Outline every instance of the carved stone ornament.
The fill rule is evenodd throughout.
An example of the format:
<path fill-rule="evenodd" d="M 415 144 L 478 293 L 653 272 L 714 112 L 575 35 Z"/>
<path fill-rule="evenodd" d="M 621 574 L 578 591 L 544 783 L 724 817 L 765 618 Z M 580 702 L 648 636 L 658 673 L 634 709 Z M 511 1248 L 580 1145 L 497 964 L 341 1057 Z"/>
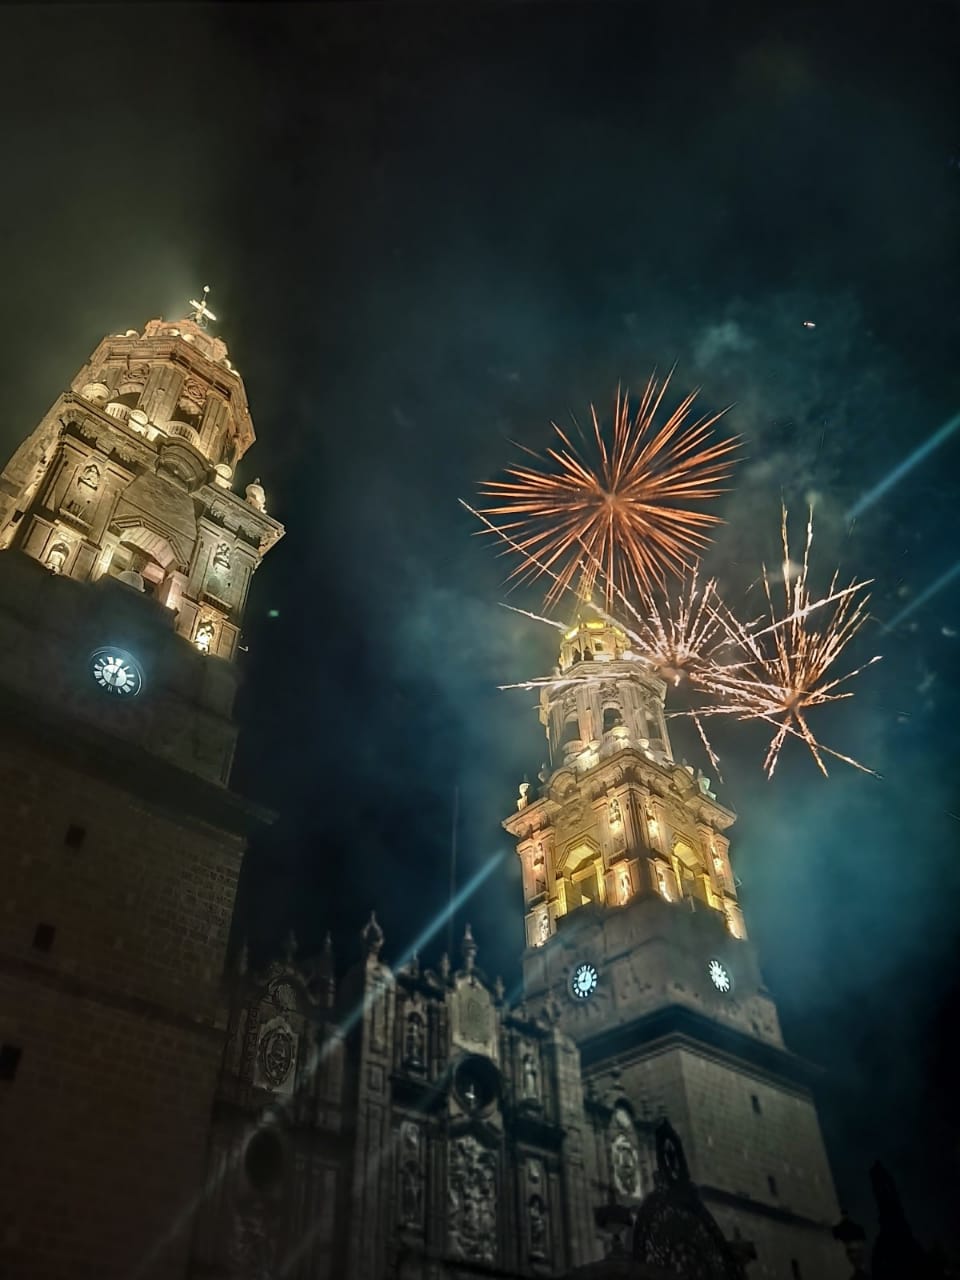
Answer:
<path fill-rule="evenodd" d="M 274 1026 L 265 1033 L 260 1042 L 258 1049 L 259 1066 L 264 1077 L 272 1086 L 279 1088 L 285 1083 L 289 1076 L 293 1065 L 296 1044 L 291 1031 L 283 1026 Z"/>
<path fill-rule="evenodd" d="M 497 1215 L 496 1156 L 471 1135 L 466 1135 L 452 1140 L 449 1149 L 448 1184 L 448 1230 L 450 1249 L 454 1255 L 472 1261 L 494 1263 L 496 1255 Z"/>
<path fill-rule="evenodd" d="M 184 382 L 181 394 L 183 398 L 193 403 L 197 410 L 204 404 L 207 396 L 207 388 L 201 380 L 193 376 L 188 376 Z"/>
<path fill-rule="evenodd" d="M 543 1259 L 548 1256 L 549 1229 L 547 1195 L 543 1165 L 539 1160 L 531 1159 L 527 1161 L 527 1229 L 529 1253 L 532 1258 Z"/>
<path fill-rule="evenodd" d="M 621 1132 L 616 1135 L 611 1144 L 611 1159 L 613 1182 L 618 1194 L 627 1198 L 636 1198 L 640 1192 L 640 1172 L 639 1159 L 636 1148 L 626 1133 Z"/>
<path fill-rule="evenodd" d="M 290 983 L 282 982 L 276 985 L 272 992 L 272 1001 L 279 1008 L 287 1010 L 295 1010 L 297 1007 L 297 1000 L 296 993 L 293 987 Z"/>

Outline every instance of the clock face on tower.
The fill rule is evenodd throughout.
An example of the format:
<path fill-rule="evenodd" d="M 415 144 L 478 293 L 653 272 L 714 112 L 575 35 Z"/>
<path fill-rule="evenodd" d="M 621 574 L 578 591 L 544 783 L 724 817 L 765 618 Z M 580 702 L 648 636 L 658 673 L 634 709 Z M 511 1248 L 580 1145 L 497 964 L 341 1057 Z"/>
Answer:
<path fill-rule="evenodd" d="M 585 1000 L 591 997 L 597 988 L 599 975 L 596 966 L 588 962 L 582 962 L 574 969 L 570 984 L 571 993 L 575 999 Z"/>
<path fill-rule="evenodd" d="M 102 691 L 111 695 L 129 698 L 140 692 L 143 682 L 141 669 L 135 658 L 124 650 L 113 648 L 100 648 L 92 654 L 89 661 L 89 669 L 92 677 Z"/>
<path fill-rule="evenodd" d="M 710 979 L 717 991 L 723 994 L 729 994 L 732 988 L 732 980 L 727 968 L 716 958 L 710 960 L 707 967 Z"/>

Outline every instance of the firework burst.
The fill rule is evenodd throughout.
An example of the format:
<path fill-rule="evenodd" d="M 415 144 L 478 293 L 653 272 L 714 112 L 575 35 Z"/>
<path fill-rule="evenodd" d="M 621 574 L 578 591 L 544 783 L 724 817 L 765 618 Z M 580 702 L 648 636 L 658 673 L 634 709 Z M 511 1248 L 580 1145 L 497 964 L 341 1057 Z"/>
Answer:
<path fill-rule="evenodd" d="M 636 412 L 631 412 L 628 395 L 617 390 L 611 445 L 606 442 L 595 408 L 591 407 L 591 430 L 582 437 L 582 449 L 573 443 L 569 434 L 553 424 L 560 443 L 543 456 L 527 451 L 537 464 L 509 468 L 509 480 L 487 483 L 480 492 L 501 504 L 483 509 L 483 515 L 500 522 L 493 527 L 521 557 L 508 580 L 533 581 L 548 571 L 552 582 L 545 596 L 549 606 L 575 585 L 589 595 L 599 577 L 608 609 L 617 592 L 649 594 L 665 585 L 668 573 L 681 574 L 709 542 L 706 530 L 721 522 L 718 516 L 689 508 L 684 504 L 717 498 L 732 466 L 737 439 L 709 443 L 720 413 L 689 421 L 696 393 L 689 394 L 659 427 L 654 424 L 671 379 L 650 378 Z"/>
<path fill-rule="evenodd" d="M 685 679 L 695 685 L 702 674 L 710 672 L 716 665 L 714 660 L 717 650 L 729 644 L 729 639 L 719 619 L 718 610 L 722 609 L 713 578 L 700 585 L 697 565 L 683 575 L 680 588 L 673 594 L 645 595 L 631 612 L 634 620 L 633 637 L 641 653 L 667 682 L 677 688 Z"/>
<path fill-rule="evenodd" d="M 852 693 L 839 687 L 880 658 L 875 658 L 841 677 L 831 674 L 843 651 L 866 622 L 869 597 L 860 594 L 869 583 L 856 581 L 838 590 L 835 572 L 826 597 L 812 600 L 808 583 L 809 560 L 813 533 L 812 510 L 808 519 L 803 562 L 797 569 L 789 558 L 787 512 L 783 507 L 781 525 L 785 614 L 778 619 L 769 577 L 764 566 L 762 580 L 769 613 L 769 624 L 761 629 L 740 623 L 725 606 L 712 611 L 728 640 L 739 647 L 744 660 L 729 666 L 717 665 L 699 674 L 698 683 L 718 699 L 718 705 L 696 709 L 695 716 L 732 715 L 742 720 L 758 719 L 776 727 L 763 764 L 766 774 L 771 778 L 788 735 L 803 739 L 824 776 L 828 775 L 823 755 L 829 755 L 867 773 L 875 773 L 857 761 L 818 742 L 806 719 L 809 710 L 851 697 Z M 811 626 L 813 613 L 820 613 L 820 623 Z M 822 613 L 832 603 L 833 612 Z"/>

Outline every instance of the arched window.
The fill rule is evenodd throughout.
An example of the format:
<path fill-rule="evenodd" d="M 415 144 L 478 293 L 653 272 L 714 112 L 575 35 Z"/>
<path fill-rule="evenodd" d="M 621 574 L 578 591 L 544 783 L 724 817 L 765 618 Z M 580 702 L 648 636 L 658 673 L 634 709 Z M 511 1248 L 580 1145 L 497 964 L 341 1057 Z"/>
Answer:
<path fill-rule="evenodd" d="M 603 733 L 609 732 L 614 728 L 623 724 L 623 719 L 621 710 L 619 706 L 612 704 L 604 707 L 603 712 Z"/>
<path fill-rule="evenodd" d="M 559 743 L 561 747 L 565 746 L 571 742 L 580 740 L 579 722 L 576 715 L 572 715 L 567 718 L 564 724 Z"/>

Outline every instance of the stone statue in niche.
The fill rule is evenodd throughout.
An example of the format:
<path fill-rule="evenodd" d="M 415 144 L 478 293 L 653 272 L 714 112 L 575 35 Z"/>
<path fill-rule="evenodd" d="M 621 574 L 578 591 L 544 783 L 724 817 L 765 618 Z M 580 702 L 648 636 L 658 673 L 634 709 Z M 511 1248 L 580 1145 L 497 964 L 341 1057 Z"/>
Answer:
<path fill-rule="evenodd" d="M 197 629 L 194 639 L 195 646 L 200 652 L 205 654 L 210 652 L 213 644 L 215 633 L 215 628 L 212 622 L 208 621 L 201 624 Z"/>
<path fill-rule="evenodd" d="M 539 945 L 543 945 L 548 939 L 550 935 L 550 927 L 549 916 L 547 912 L 543 912 L 540 917 L 538 925 L 539 935 Z"/>
<path fill-rule="evenodd" d="M 524 1099 L 539 1100 L 539 1081 L 537 1065 L 534 1055 L 528 1052 L 524 1055 L 522 1075 L 523 1095 Z"/>
<path fill-rule="evenodd" d="M 543 1165 L 539 1160 L 529 1159 L 527 1163 L 527 1226 L 529 1253 L 532 1258 L 546 1258 L 548 1251 L 548 1213 Z"/>
<path fill-rule="evenodd" d="M 400 1124 L 399 1139 L 400 1219 L 403 1226 L 418 1228 L 422 1226 L 423 1196 L 423 1157 L 421 1129 L 413 1121 L 405 1120 Z"/>
<path fill-rule="evenodd" d="M 542 842 L 538 842 L 533 862 L 534 894 L 541 894 L 546 892 L 546 879 L 545 856 Z"/>
<path fill-rule="evenodd" d="M 409 1065 L 422 1066 L 424 1061 L 425 1041 L 424 1020 L 418 1012 L 411 1012 L 408 1016 L 406 1022 L 404 1048 L 404 1059 Z"/>
<path fill-rule="evenodd" d="M 623 823 L 622 812 L 619 800 L 615 797 L 609 801 L 608 810 L 608 820 L 611 830 L 617 831 L 622 828 Z"/>
<path fill-rule="evenodd" d="M 50 550 L 47 555 L 45 562 L 47 568 L 54 574 L 60 574 L 69 555 L 69 548 L 62 542 L 57 542 Z"/>
<path fill-rule="evenodd" d="M 448 1231 L 451 1252 L 456 1256 L 473 1261 L 494 1263 L 496 1255 L 497 1197 L 496 1192 L 496 1156 L 471 1135 L 455 1139 L 451 1144 L 448 1171 Z"/>
<path fill-rule="evenodd" d="M 223 541 L 217 544 L 213 556 L 212 561 L 213 569 L 221 573 L 229 573 L 231 566 L 231 555 L 229 545 Z"/>
<path fill-rule="evenodd" d="M 617 1193 L 628 1198 L 636 1198 L 640 1193 L 640 1172 L 639 1159 L 635 1144 L 625 1131 L 621 1130 L 614 1137 L 611 1144 L 611 1162 L 613 1182 Z"/>
<path fill-rule="evenodd" d="M 620 903 L 625 904 L 629 899 L 631 895 L 631 881 L 628 867 L 620 867 L 617 874 L 618 894 Z"/>
<path fill-rule="evenodd" d="M 95 465 L 91 464 L 83 469 L 78 479 L 78 484 L 95 491 L 99 488 L 101 478 L 99 469 Z"/>
<path fill-rule="evenodd" d="M 545 1206 L 539 1195 L 532 1195 L 529 1200 L 528 1207 L 530 1254 L 535 1257 L 544 1257 L 546 1252 L 546 1217 Z"/>

